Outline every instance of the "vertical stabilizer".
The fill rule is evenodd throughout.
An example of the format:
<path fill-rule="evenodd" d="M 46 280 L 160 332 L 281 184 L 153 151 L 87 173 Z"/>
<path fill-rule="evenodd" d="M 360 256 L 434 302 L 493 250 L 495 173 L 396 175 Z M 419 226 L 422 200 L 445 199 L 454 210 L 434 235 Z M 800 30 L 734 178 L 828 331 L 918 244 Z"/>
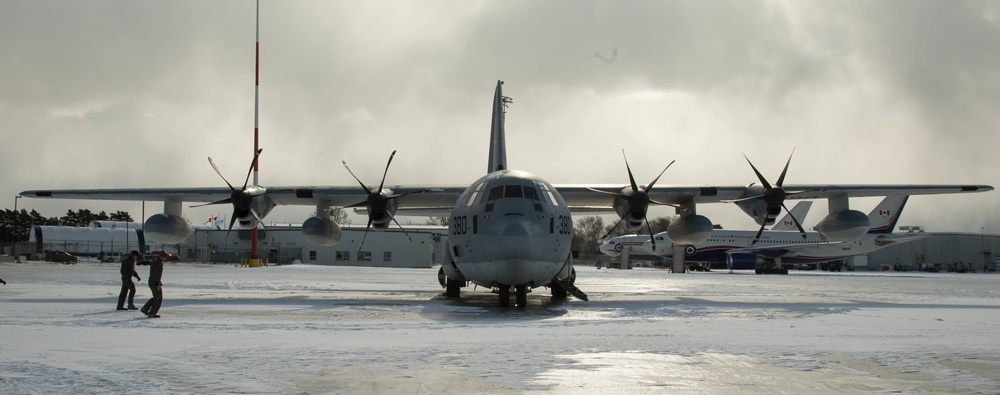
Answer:
<path fill-rule="evenodd" d="M 492 115 L 490 145 L 489 162 L 489 166 L 488 173 L 507 169 L 505 143 L 504 120 L 504 98 L 502 92 L 502 87 L 503 81 L 498 80 L 495 93 L 492 109 Z"/>
<path fill-rule="evenodd" d="M 769 230 L 778 231 L 798 231 L 793 218 L 798 220 L 800 223 L 805 221 L 805 219 L 811 207 L 812 201 L 800 201 L 780 220 L 776 222 L 774 226 Z"/>
<path fill-rule="evenodd" d="M 892 233 L 909 195 L 891 195 L 885 197 L 880 204 L 875 207 L 869 214 L 870 229 L 868 233 Z"/>

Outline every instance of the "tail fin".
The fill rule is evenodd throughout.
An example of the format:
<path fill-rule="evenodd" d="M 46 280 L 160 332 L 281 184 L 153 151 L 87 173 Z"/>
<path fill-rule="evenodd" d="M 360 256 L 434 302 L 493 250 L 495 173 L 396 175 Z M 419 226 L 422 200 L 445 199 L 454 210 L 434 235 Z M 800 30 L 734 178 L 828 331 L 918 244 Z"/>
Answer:
<path fill-rule="evenodd" d="M 868 216 L 870 223 L 870 228 L 868 233 L 879 234 L 887 234 L 892 232 L 907 201 L 909 195 L 891 195 L 885 197 L 882 202 L 873 209 Z"/>
<path fill-rule="evenodd" d="M 489 163 L 488 173 L 507 169 L 506 153 L 505 146 L 504 117 L 504 97 L 502 93 L 502 87 L 503 81 L 498 80 L 495 93 L 492 110 L 493 110 L 491 128 Z"/>
<path fill-rule="evenodd" d="M 800 223 L 804 222 L 807 215 L 811 207 L 812 201 L 800 201 L 793 207 L 791 211 L 784 216 L 781 220 L 776 222 L 774 226 L 769 230 L 776 231 L 798 231 L 792 218 L 797 219 Z"/>

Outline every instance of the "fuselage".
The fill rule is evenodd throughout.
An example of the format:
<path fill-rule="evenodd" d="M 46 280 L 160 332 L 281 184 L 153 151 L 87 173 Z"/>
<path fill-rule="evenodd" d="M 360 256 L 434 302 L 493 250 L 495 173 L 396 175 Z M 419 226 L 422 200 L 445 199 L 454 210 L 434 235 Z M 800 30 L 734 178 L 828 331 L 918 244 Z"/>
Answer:
<path fill-rule="evenodd" d="M 449 222 L 449 249 L 455 264 L 466 279 L 481 286 L 522 286 L 537 287 L 547 285 L 556 277 L 565 275 L 569 270 L 569 258 L 573 233 L 572 219 L 565 201 L 549 183 L 526 172 L 509 170 L 499 170 L 480 178 L 464 191 L 453 208 Z"/>
<path fill-rule="evenodd" d="M 789 231 L 770 231 L 763 233 L 758 242 L 750 245 L 757 231 L 717 230 L 706 241 L 701 243 L 684 245 L 685 261 L 712 264 L 726 264 L 729 250 L 753 247 L 781 246 L 811 244 L 816 246 L 810 248 L 805 252 L 776 253 L 785 264 L 830 262 L 851 256 L 863 254 L 882 248 L 885 244 L 880 242 L 880 238 L 889 240 L 893 239 L 891 235 L 869 233 L 854 241 L 832 243 L 822 239 L 817 232 L 807 232 L 804 240 L 799 232 Z M 659 234 L 653 237 L 657 241 L 655 251 L 648 240 L 643 245 L 644 249 L 658 256 L 673 257 L 674 246 L 664 234 Z M 754 269 L 754 265 L 749 264 L 731 267 L 735 269 Z M 748 258 L 754 255 L 749 253 L 738 253 Z M 752 259 L 737 259 L 736 261 L 747 262 Z"/>

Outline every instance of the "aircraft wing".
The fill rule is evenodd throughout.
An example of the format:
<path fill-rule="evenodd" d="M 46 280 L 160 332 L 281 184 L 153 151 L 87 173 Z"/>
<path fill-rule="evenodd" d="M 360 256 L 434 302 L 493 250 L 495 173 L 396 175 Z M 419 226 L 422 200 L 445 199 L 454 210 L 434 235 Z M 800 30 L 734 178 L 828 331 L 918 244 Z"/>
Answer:
<path fill-rule="evenodd" d="M 101 200 L 136 201 L 166 201 L 206 203 L 228 198 L 232 192 L 226 187 L 194 187 L 190 188 L 149 188 L 30 190 L 21 192 L 20 196 L 36 198 Z M 951 194 L 991 191 L 994 187 L 986 185 L 790 185 L 783 188 L 790 194 L 789 199 L 815 199 L 837 197 L 868 197 L 873 196 Z M 367 195 L 359 186 L 280 186 L 266 188 L 268 197 L 277 205 L 314 205 L 318 202 L 324 202 L 333 206 L 345 206 L 364 201 Z M 700 203 L 718 203 L 722 201 L 743 198 L 749 188 L 742 186 L 655 186 L 649 193 L 650 199 L 671 204 Z M 426 192 L 410 194 L 399 200 L 399 208 L 444 208 L 453 206 L 466 187 L 451 185 L 411 185 L 407 186 L 387 186 L 395 195 L 421 191 Z M 619 192 L 626 186 L 602 184 L 584 185 L 555 185 L 572 210 L 579 212 L 602 212 L 602 207 L 612 208 L 615 196 L 594 191 Z"/>
<path fill-rule="evenodd" d="M 945 185 L 923 184 L 877 185 L 846 185 L 817 184 L 813 185 L 784 185 L 784 190 L 789 194 L 788 199 L 813 199 L 847 197 L 870 197 L 894 195 L 923 195 L 968 193 L 992 191 L 994 187 L 986 185 Z M 749 188 L 745 186 L 671 186 L 654 186 L 649 192 L 650 199 L 671 204 L 698 203 L 718 203 L 725 200 L 733 200 L 745 197 Z M 609 192 L 619 192 L 628 186 L 622 185 L 554 185 L 570 207 L 579 206 L 600 206 L 612 204 L 614 196 L 593 191 L 593 189 Z"/>
<path fill-rule="evenodd" d="M 727 254 L 747 253 L 768 258 L 772 258 L 784 257 L 790 255 L 808 255 L 823 251 L 829 251 L 827 247 L 843 244 L 846 242 L 824 242 L 822 243 L 800 244 L 793 244 L 753 247 L 735 249 L 727 250 Z"/>
<path fill-rule="evenodd" d="M 201 203 L 214 202 L 231 197 L 231 190 L 226 187 L 197 187 L 193 188 L 134 188 L 110 189 L 32 190 L 21 192 L 20 196 L 37 198 L 131 201 L 167 201 Z M 289 186 L 287 187 L 266 187 L 267 195 L 273 203 L 280 205 L 314 205 L 320 202 L 341 207 L 365 201 L 367 194 L 359 186 Z M 452 207 L 466 187 L 426 186 L 386 186 L 395 194 L 413 193 L 400 200 L 401 206 L 414 207 Z M 425 193 L 414 193 L 422 190 Z"/>

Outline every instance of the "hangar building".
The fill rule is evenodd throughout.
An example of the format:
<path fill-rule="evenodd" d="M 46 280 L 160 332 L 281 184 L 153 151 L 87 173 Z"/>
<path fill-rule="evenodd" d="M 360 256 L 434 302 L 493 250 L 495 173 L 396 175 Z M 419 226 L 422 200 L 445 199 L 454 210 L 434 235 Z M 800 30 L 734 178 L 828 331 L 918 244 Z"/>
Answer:
<path fill-rule="evenodd" d="M 406 225 L 406 233 L 396 228 L 383 231 L 369 230 L 366 235 L 363 227 L 344 226 L 341 240 L 333 246 L 318 246 L 307 243 L 303 240 L 300 226 L 272 225 L 258 231 L 258 248 L 260 257 L 271 263 L 286 264 L 297 261 L 303 263 L 338 266 L 409 267 L 426 268 L 440 262 L 447 228 L 439 226 Z M 186 241 L 177 245 L 177 252 L 181 259 L 186 261 L 235 263 L 248 256 L 250 249 L 250 230 L 244 229 L 229 231 L 217 229 L 196 229 L 195 233 Z"/>
<path fill-rule="evenodd" d="M 995 271 L 998 265 L 996 252 L 1000 251 L 1000 235 L 994 235 L 979 233 L 933 232 L 928 238 L 900 244 L 891 245 L 868 254 L 867 259 L 867 269 L 874 270 L 961 271 Z M 861 270 L 865 265 L 855 266 Z"/>

